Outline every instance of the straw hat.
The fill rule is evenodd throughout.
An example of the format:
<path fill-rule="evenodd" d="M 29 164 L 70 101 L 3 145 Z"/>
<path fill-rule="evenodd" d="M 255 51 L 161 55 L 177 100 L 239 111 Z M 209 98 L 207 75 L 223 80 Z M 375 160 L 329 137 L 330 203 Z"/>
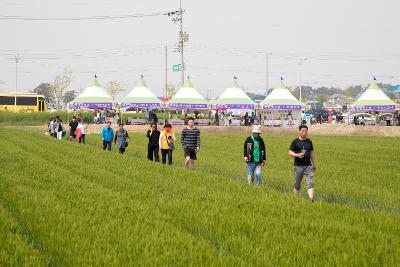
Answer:
<path fill-rule="evenodd" d="M 252 132 L 253 133 L 259 133 L 260 135 L 261 131 L 261 126 L 259 125 L 253 125 Z"/>

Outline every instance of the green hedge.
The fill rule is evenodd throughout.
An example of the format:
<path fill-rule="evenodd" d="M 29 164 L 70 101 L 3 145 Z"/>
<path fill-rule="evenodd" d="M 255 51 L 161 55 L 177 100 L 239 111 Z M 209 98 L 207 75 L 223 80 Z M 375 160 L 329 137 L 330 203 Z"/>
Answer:
<path fill-rule="evenodd" d="M 74 115 L 78 115 L 78 113 L 55 112 L 51 113 L 47 112 L 41 113 L 22 113 L 4 112 L 0 112 L 0 126 L 31 126 L 42 125 L 47 124 L 51 117 L 60 116 L 65 123 Z M 85 118 L 89 118 L 93 117 L 92 113 L 82 113 L 81 115 Z"/>
<path fill-rule="evenodd" d="M 55 112 L 51 113 L 47 112 L 41 113 L 22 113 L 4 112 L 0 112 L 0 126 L 33 126 L 44 125 L 48 122 L 51 117 L 60 116 L 64 122 L 69 121 L 74 114 L 83 118 L 84 118 L 85 122 L 93 122 L 94 113 L 90 112 L 69 112 L 71 113 L 63 112 Z M 146 114 L 142 113 L 123 113 L 122 117 L 125 122 L 129 118 L 144 118 Z M 165 113 L 157 113 L 157 117 L 161 120 L 168 119 L 169 115 Z M 182 118 L 185 116 L 181 114 L 171 114 L 171 118 Z M 203 118 L 208 118 L 208 116 L 204 116 Z M 193 114 L 187 116 L 194 116 Z"/>

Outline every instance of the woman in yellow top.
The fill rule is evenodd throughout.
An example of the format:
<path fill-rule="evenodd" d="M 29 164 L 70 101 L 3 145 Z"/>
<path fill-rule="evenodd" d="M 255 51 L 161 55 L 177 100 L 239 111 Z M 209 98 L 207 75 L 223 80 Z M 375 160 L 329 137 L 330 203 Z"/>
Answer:
<path fill-rule="evenodd" d="M 172 125 L 168 123 L 164 125 L 164 129 L 161 131 L 159 141 L 159 146 L 161 150 L 162 159 L 162 163 L 166 165 L 166 158 L 168 155 L 168 164 L 171 165 L 172 163 L 172 154 L 174 147 L 174 141 L 176 140 L 172 127 Z"/>

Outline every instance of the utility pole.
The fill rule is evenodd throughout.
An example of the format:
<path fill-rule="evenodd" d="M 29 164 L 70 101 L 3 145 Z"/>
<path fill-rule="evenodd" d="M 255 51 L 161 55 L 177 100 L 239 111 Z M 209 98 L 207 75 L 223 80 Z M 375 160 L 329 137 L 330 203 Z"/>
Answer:
<path fill-rule="evenodd" d="M 182 86 L 183 88 L 184 80 L 184 42 L 183 23 L 183 19 L 182 4 L 182 0 L 180 0 L 180 6 L 179 10 L 180 16 L 179 22 L 180 20 L 180 32 L 179 36 L 180 48 L 181 66 L 181 80 Z"/>
<path fill-rule="evenodd" d="M 167 95 L 168 78 L 168 49 L 166 44 L 165 49 L 165 86 L 164 90 L 163 97 L 166 97 Z"/>
<path fill-rule="evenodd" d="M 17 54 L 14 59 L 15 61 L 15 91 L 14 108 L 14 112 L 18 111 L 17 110 L 17 99 L 18 83 L 18 64 L 20 60 L 20 59 Z"/>
<path fill-rule="evenodd" d="M 181 82 L 181 83 L 183 87 L 185 74 L 184 73 L 185 69 L 184 56 L 184 43 L 189 41 L 188 40 L 189 36 L 186 32 L 183 31 L 183 13 L 185 12 L 182 8 L 182 0 L 180 0 L 179 10 L 166 13 L 169 16 L 173 16 L 175 17 L 171 20 L 175 23 L 179 23 L 178 49 L 174 49 L 174 52 L 180 52 L 180 62 Z"/>
<path fill-rule="evenodd" d="M 266 56 L 266 87 L 265 96 L 267 96 L 269 87 L 269 56 L 273 54 L 272 53 L 267 51 Z"/>
<path fill-rule="evenodd" d="M 207 92 L 206 97 L 209 101 L 211 99 L 212 95 L 211 95 L 213 90 L 212 89 L 208 89 Z"/>

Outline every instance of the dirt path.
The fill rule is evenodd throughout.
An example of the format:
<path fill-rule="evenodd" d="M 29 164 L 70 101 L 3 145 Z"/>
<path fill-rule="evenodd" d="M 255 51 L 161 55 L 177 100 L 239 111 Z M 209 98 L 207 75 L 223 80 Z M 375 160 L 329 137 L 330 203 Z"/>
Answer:
<path fill-rule="evenodd" d="M 331 136 L 375 136 L 396 137 L 400 137 L 400 127 L 396 126 L 392 127 L 378 126 L 362 126 L 332 125 L 325 124 L 321 125 L 317 125 L 309 126 L 310 130 L 310 134 L 314 135 Z M 220 126 L 221 127 L 213 126 L 200 126 L 200 130 L 205 133 L 237 133 L 246 134 L 250 132 L 251 128 L 240 126 L 242 127 L 234 126 L 236 127 Z M 296 128 L 278 128 L 262 127 L 263 134 L 280 135 L 291 134 L 296 134 L 297 130 Z M 129 132 L 140 133 L 145 133 L 149 126 L 142 126 L 126 125 L 125 127 Z M 87 134 L 96 133 L 100 133 L 104 125 L 87 125 Z M 25 126 L 24 129 L 34 129 L 40 131 L 46 132 L 46 126 Z M 182 130 L 183 126 L 174 126 L 174 130 L 179 133 Z M 14 128 L 21 128 L 19 125 Z M 117 126 L 112 128 L 117 129 Z"/>

